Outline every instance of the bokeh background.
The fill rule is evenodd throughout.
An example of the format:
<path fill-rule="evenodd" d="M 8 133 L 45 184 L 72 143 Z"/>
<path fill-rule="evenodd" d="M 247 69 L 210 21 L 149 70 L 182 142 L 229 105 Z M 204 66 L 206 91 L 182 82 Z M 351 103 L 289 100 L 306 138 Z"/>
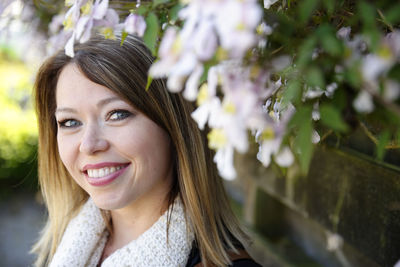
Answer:
<path fill-rule="evenodd" d="M 45 49 L 45 36 L 36 30 L 39 20 L 34 19 L 36 15 L 30 6 L 17 1 L 8 5 L 7 1 L 1 1 L 0 6 L 2 10 L 0 18 L 0 266 L 30 266 L 34 258 L 29 252 L 45 220 L 45 211 L 41 204 L 38 192 L 37 177 L 37 124 L 31 97 L 34 78 L 37 68 L 44 57 Z"/>

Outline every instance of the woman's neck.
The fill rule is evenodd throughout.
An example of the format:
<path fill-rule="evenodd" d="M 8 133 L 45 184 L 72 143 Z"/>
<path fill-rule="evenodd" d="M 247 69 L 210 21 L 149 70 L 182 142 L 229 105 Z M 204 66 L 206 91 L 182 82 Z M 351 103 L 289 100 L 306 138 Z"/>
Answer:
<path fill-rule="evenodd" d="M 168 201 L 165 197 L 161 197 L 163 198 L 153 199 L 149 204 L 148 200 L 144 201 L 136 200 L 135 205 L 131 205 L 122 209 L 111 211 L 112 230 L 113 242 L 117 245 L 121 247 L 127 244 L 131 241 L 136 239 L 144 232 L 148 229 L 155 223 L 168 207 Z"/>
<path fill-rule="evenodd" d="M 137 199 L 130 205 L 121 209 L 111 211 L 112 233 L 109 238 L 104 249 L 101 262 L 115 251 L 123 247 L 132 241 L 136 239 L 153 225 L 168 208 L 168 200 L 167 196 L 162 196 L 163 195 L 149 199 Z"/>

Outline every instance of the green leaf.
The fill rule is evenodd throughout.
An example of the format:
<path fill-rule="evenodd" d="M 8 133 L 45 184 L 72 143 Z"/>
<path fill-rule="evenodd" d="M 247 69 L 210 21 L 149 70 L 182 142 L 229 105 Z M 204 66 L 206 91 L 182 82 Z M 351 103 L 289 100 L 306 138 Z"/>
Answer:
<path fill-rule="evenodd" d="M 388 143 L 390 140 L 390 132 L 386 130 L 387 131 L 382 132 L 379 137 L 378 139 L 378 143 L 376 149 L 376 155 L 378 160 L 383 160 L 385 153 L 386 152 L 385 147 Z"/>
<path fill-rule="evenodd" d="M 335 7 L 335 0 L 326 0 L 322 1 L 322 2 L 324 6 L 327 11 L 328 15 L 332 15 L 333 11 L 334 13 Z"/>
<path fill-rule="evenodd" d="M 170 9 L 169 14 L 169 20 L 172 21 L 176 21 L 178 19 L 178 15 L 179 11 L 183 8 L 183 5 L 178 3 L 179 4 L 177 4 Z"/>
<path fill-rule="evenodd" d="M 385 16 L 388 22 L 392 24 L 396 24 L 400 22 L 400 4 L 397 4 L 393 6 L 385 13 Z"/>
<path fill-rule="evenodd" d="M 379 38 L 380 40 L 380 35 L 376 25 L 376 12 L 375 7 L 368 3 L 364 1 L 360 1 L 358 5 L 358 13 L 363 24 L 363 34 L 369 38 L 371 42 L 371 46 L 372 50 L 376 50 L 378 46 Z"/>
<path fill-rule="evenodd" d="M 305 78 L 309 86 L 316 87 L 318 87 L 322 89 L 325 88 L 325 81 L 324 76 L 322 72 L 319 68 L 315 67 L 310 67 L 312 68 L 309 68 L 305 75 Z"/>
<path fill-rule="evenodd" d="M 315 48 L 317 41 L 317 40 L 314 35 L 311 35 L 307 40 L 302 43 L 299 49 L 298 56 L 296 63 L 298 66 L 300 68 L 307 64 L 312 58 L 312 54 Z"/>
<path fill-rule="evenodd" d="M 337 109 L 342 110 L 346 107 L 347 103 L 347 96 L 346 91 L 342 88 L 340 88 L 335 91 L 332 101 L 332 105 L 336 107 Z"/>
<path fill-rule="evenodd" d="M 285 107 L 289 102 L 297 102 L 300 100 L 301 96 L 301 83 L 299 80 L 295 79 L 290 81 L 287 86 L 284 90 L 283 95 L 282 103 Z"/>
<path fill-rule="evenodd" d="M 317 0 L 302 0 L 299 7 L 299 19 L 302 24 L 306 23 L 316 8 L 319 1 Z"/>
<path fill-rule="evenodd" d="M 124 42 L 128 35 L 129 34 L 125 31 L 123 31 L 122 34 L 121 38 L 121 42 L 120 45 L 122 46 Z"/>
<path fill-rule="evenodd" d="M 153 55 L 156 55 L 156 45 L 159 32 L 159 25 L 157 16 L 152 12 L 150 12 L 146 18 L 146 26 L 147 24 L 146 30 L 143 37 L 144 42 L 148 48 L 149 48 Z"/>
<path fill-rule="evenodd" d="M 362 82 L 362 76 L 360 70 L 360 63 L 355 63 L 357 64 L 354 64 L 347 69 L 345 70 L 344 75 L 345 80 L 353 87 L 355 88 L 359 88 Z"/>
<path fill-rule="evenodd" d="M 148 91 L 149 88 L 153 80 L 153 77 L 149 75 L 148 74 L 147 82 L 145 90 Z"/>
<path fill-rule="evenodd" d="M 199 80 L 199 84 L 202 84 L 207 81 L 208 77 L 208 72 L 209 70 L 214 64 L 205 63 L 204 66 L 204 70 Z"/>
<path fill-rule="evenodd" d="M 398 80 L 396 81 L 400 82 L 400 64 L 397 64 L 391 68 L 388 74 L 388 78 L 395 80 Z"/>
<path fill-rule="evenodd" d="M 154 0 L 153 3 L 153 8 L 157 7 L 158 5 L 163 4 L 170 2 L 170 0 Z"/>
<path fill-rule="evenodd" d="M 148 7 L 150 6 L 146 5 L 140 5 L 139 7 L 131 10 L 131 12 L 136 14 L 144 16 L 148 11 Z"/>
<path fill-rule="evenodd" d="M 320 106 L 320 110 L 321 122 L 326 126 L 332 129 L 340 132 L 344 132 L 348 131 L 348 126 L 344 121 L 341 116 L 341 114 L 339 110 L 338 110 L 333 106 L 329 104 L 324 104 Z"/>
<path fill-rule="evenodd" d="M 300 127 L 300 126 L 308 121 L 311 121 L 312 113 L 313 108 L 309 105 L 305 105 L 298 108 L 298 109 L 292 117 L 290 121 L 289 122 L 288 127 L 291 129 Z"/>
<path fill-rule="evenodd" d="M 312 111 L 313 109 L 311 105 L 306 104 L 306 105 L 299 107 L 289 122 L 288 126 L 288 130 L 295 133 L 296 139 L 295 137 L 294 143 L 295 151 L 297 152 L 299 161 L 303 174 L 306 174 L 308 172 L 308 168 L 311 161 L 313 149 L 312 138 Z"/>
<path fill-rule="evenodd" d="M 329 54 L 333 56 L 339 56 L 343 54 L 344 47 L 341 41 L 337 39 L 335 31 L 333 27 L 327 24 L 324 24 L 319 27 L 317 31 L 317 34 L 319 38 L 321 44 L 324 50 Z"/>
<path fill-rule="evenodd" d="M 311 118 L 310 118 L 306 121 L 300 126 L 295 143 L 295 147 L 296 147 L 299 154 L 299 159 L 301 170 L 303 174 L 307 174 L 312 157 L 313 150 L 312 137 L 312 125 Z"/>
<path fill-rule="evenodd" d="M 359 1 L 358 5 L 358 9 L 360 17 L 363 23 L 366 27 L 373 27 L 375 23 L 375 19 L 376 13 L 374 7 L 370 4 L 364 1 Z"/>

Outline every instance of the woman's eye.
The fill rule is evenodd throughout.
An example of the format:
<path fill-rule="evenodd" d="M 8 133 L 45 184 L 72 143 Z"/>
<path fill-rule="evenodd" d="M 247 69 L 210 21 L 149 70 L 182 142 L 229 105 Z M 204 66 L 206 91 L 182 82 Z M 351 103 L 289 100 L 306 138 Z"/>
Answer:
<path fill-rule="evenodd" d="M 132 115 L 132 113 L 128 111 L 124 110 L 114 110 L 110 112 L 109 112 L 107 116 L 107 119 L 113 121 L 117 121 L 122 120 Z"/>
<path fill-rule="evenodd" d="M 80 126 L 80 122 L 76 120 L 72 119 L 65 119 L 67 120 L 63 120 L 58 122 L 59 126 L 59 127 L 64 128 L 73 128 L 79 126 Z"/>

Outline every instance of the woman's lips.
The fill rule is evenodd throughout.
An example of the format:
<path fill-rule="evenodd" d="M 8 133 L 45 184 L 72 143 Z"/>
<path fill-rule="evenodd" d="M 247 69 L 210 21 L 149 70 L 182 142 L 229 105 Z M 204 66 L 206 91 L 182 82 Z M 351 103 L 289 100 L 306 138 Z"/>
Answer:
<path fill-rule="evenodd" d="M 90 165 L 86 165 L 83 170 L 85 176 L 89 184 L 93 186 L 104 186 L 109 184 L 116 179 L 129 167 L 130 163 L 124 164 L 112 164 L 100 163 L 102 164 Z M 120 167 L 122 168 L 111 173 L 105 175 L 101 177 L 89 177 L 88 172 L 89 171 L 93 169 L 98 170 L 102 168 L 117 168 L 115 167 Z M 96 167 L 98 168 L 93 168 Z"/>

